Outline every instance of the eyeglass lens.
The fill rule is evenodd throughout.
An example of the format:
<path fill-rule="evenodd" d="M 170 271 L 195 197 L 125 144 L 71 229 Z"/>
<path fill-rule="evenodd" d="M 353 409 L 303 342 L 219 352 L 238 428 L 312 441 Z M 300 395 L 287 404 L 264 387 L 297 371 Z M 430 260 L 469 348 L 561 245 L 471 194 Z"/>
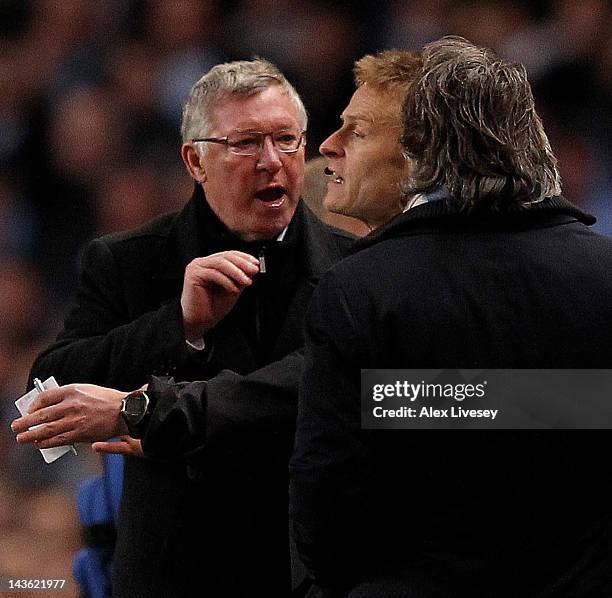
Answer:
<path fill-rule="evenodd" d="M 283 131 L 279 132 L 267 133 L 255 132 L 237 133 L 227 136 L 227 142 L 228 148 L 234 153 L 244 155 L 253 155 L 259 152 L 263 146 L 264 142 L 266 136 L 271 136 L 273 144 L 278 151 L 287 153 L 297 151 L 302 140 L 302 134 L 294 131 Z"/>

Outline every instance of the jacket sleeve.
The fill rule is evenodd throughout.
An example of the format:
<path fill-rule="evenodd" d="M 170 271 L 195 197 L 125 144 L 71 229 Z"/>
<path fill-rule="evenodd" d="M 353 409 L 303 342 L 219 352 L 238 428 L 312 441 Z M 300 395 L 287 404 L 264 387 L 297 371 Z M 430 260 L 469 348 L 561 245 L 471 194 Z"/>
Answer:
<path fill-rule="evenodd" d="M 363 547 L 366 554 L 377 549 L 375 545 L 368 546 L 370 513 L 374 505 L 369 483 L 374 469 L 368 448 L 367 433 L 360 427 L 360 366 L 365 351 L 346 296 L 336 283 L 333 270 L 323 278 L 315 291 L 307 319 L 305 357 L 305 371 L 299 399 L 295 445 L 290 467 L 290 513 L 292 520 L 292 531 L 301 558 L 317 584 L 324 587 L 344 588 L 355 571 L 362 571 Z"/>
<path fill-rule="evenodd" d="M 249 374 L 242 375 L 227 369 L 220 372 L 209 380 L 175 384 L 173 380 L 152 377 L 149 387 L 149 393 L 154 405 L 151 418 L 143 436 L 143 448 L 147 456 L 165 460 L 181 459 L 192 455 L 205 448 L 213 450 L 217 447 L 228 447 L 237 452 L 264 446 L 280 450 L 286 463 L 293 439 L 299 381 L 303 371 L 303 354 L 300 350 Z"/>
<path fill-rule="evenodd" d="M 174 374 L 192 358 L 184 341 L 179 300 L 175 298 L 157 308 L 132 318 L 126 296 L 136 286 L 135 281 L 125 281 L 108 244 L 103 238 L 91 242 L 85 249 L 82 260 L 81 276 L 75 304 L 67 316 L 64 329 L 53 344 L 38 357 L 32 368 L 30 378 L 35 376 L 44 379 L 53 374 L 60 384 L 87 382 L 128 390 L 141 386 L 152 373 Z"/>

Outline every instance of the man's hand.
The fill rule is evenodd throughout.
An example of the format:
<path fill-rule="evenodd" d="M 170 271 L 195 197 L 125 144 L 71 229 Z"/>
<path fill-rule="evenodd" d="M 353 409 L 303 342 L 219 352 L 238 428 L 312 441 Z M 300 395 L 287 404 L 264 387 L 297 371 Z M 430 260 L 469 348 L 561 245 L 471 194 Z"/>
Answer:
<path fill-rule="evenodd" d="M 200 339 L 230 312 L 244 289 L 252 284 L 252 279 L 259 270 L 259 261 L 249 254 L 233 250 L 213 254 L 205 257 L 196 258 L 186 267 L 181 302 L 186 340 L 195 341 Z"/>
<path fill-rule="evenodd" d="M 89 384 L 73 384 L 41 392 L 32 405 L 29 414 L 13 421 L 10 428 L 17 433 L 16 441 L 21 444 L 36 442 L 37 448 L 49 448 L 79 442 L 90 442 L 128 434 L 127 427 L 120 413 L 122 399 L 128 394 L 121 391 Z M 27 430 L 33 426 L 40 426 L 34 429 Z"/>
<path fill-rule="evenodd" d="M 141 441 L 129 436 L 122 436 L 116 441 L 94 442 L 92 445 L 92 449 L 96 452 L 117 454 L 133 456 L 143 456 Z"/>

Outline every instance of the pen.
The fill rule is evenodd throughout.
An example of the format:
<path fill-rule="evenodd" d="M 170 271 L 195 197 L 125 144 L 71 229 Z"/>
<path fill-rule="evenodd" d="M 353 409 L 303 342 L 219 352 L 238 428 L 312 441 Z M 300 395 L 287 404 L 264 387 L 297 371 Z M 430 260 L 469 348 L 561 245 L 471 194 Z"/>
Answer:
<path fill-rule="evenodd" d="M 40 393 L 46 390 L 45 389 L 40 379 L 38 378 L 34 378 L 33 382 L 36 389 L 39 393 Z M 76 455 L 78 454 L 76 448 L 74 444 L 71 444 L 70 447 L 73 453 Z"/>
<path fill-rule="evenodd" d="M 265 257 L 264 248 L 262 247 L 258 256 L 259 264 L 259 273 L 261 274 L 265 274 L 266 272 L 266 262 Z"/>

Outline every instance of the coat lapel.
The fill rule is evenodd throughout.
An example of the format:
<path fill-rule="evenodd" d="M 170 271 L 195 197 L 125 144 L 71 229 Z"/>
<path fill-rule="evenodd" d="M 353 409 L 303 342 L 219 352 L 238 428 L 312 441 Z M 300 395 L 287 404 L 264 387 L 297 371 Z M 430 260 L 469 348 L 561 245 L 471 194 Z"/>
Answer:
<path fill-rule="evenodd" d="M 301 243 L 302 276 L 287 311 L 285 319 L 276 341 L 272 355 L 275 359 L 299 348 L 303 345 L 303 323 L 311 296 L 322 275 L 343 257 L 330 229 L 320 221 L 301 200 L 291 224 L 300 227 Z"/>
<path fill-rule="evenodd" d="M 194 259 L 202 255 L 202 227 L 200 221 L 200 207 L 197 203 L 205 201 L 201 187 L 196 185 L 192 197 L 172 223 L 164 246 L 161 255 L 158 278 L 167 281 L 179 279 L 182 283 L 186 266 Z"/>
<path fill-rule="evenodd" d="M 289 227 L 294 227 L 300 241 L 300 262 L 298 266 L 302 272 L 295 292 L 291 300 L 272 352 L 272 358 L 277 359 L 298 348 L 303 344 L 303 321 L 312 293 L 322 274 L 343 256 L 331 230 L 318 219 L 301 200 Z M 170 226 L 161 254 L 160 264 L 157 276 L 164 298 L 175 299 L 181 292 L 185 268 L 194 258 L 216 252 L 215 239 L 206 239 L 206 233 L 211 227 L 205 221 L 204 207 L 205 197 L 200 186 L 196 185 L 192 197 Z M 232 338 L 233 352 L 241 355 L 245 364 L 249 364 L 254 358 L 243 334 L 237 327 L 232 317 L 218 327 L 218 332 L 226 338 Z"/>

